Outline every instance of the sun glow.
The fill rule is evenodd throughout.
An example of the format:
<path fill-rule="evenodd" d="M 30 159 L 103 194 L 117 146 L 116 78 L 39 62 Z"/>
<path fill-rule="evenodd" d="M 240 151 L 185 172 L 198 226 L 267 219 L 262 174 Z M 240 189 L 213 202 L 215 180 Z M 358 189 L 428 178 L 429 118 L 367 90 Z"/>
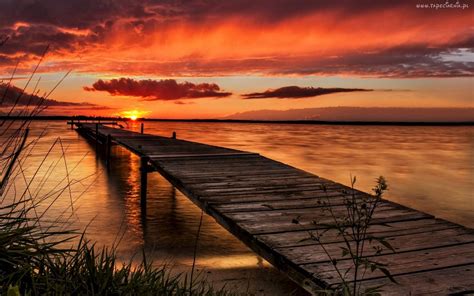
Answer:
<path fill-rule="evenodd" d="M 142 118 L 146 115 L 150 113 L 150 111 L 136 110 L 128 110 L 120 112 L 116 115 L 127 118 L 133 121 L 135 121 L 140 118 Z"/>

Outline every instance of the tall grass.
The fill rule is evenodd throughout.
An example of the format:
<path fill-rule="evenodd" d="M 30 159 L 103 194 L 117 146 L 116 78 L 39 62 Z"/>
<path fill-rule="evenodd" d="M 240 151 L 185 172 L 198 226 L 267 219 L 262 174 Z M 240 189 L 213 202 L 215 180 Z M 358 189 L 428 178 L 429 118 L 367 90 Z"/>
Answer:
<path fill-rule="evenodd" d="M 16 67 L 10 80 L 4 83 L 5 91 L 0 96 L 0 109 L 6 116 L 0 123 L 0 295 L 228 295 L 227 291 L 215 289 L 200 277 L 190 278 L 185 274 L 173 275 L 168 267 L 164 266 L 155 267 L 152 263 L 147 261 L 144 253 L 141 263 L 135 264 L 118 262 L 115 246 L 110 248 L 95 246 L 93 242 L 86 241 L 83 234 L 64 228 L 64 217 L 57 217 L 50 221 L 44 221 L 45 214 L 65 191 L 69 193 L 71 203 L 69 208 L 73 209 L 74 200 L 70 188 L 74 182 L 70 179 L 66 159 L 66 152 L 59 137 L 54 143 L 36 168 L 27 167 L 29 155 L 44 133 L 32 139 L 29 132 L 31 119 L 41 113 L 46 107 L 47 98 L 57 86 L 43 96 L 36 105 L 26 105 L 18 104 L 22 96 L 27 96 L 25 91 L 32 80 L 44 56 L 43 54 L 23 89 L 10 104 L 4 103 L 15 74 Z M 58 184 L 47 193 L 41 194 L 41 189 L 58 165 L 59 161 L 47 168 L 40 179 L 39 172 L 46 163 L 47 156 L 57 145 L 61 148 L 61 155 L 66 171 L 65 184 Z M 39 78 L 30 96 L 38 94 Z M 79 242 L 74 245 L 72 240 L 80 236 Z M 23 119 L 15 119 L 14 115 L 22 115 Z M 17 186 L 21 179 L 23 186 Z M 34 171 L 28 175 L 27 170 Z M 6 38 L 0 45 L 7 42 Z"/>
<path fill-rule="evenodd" d="M 166 266 L 155 267 L 144 259 L 137 266 L 130 263 L 118 263 L 114 249 L 98 248 L 82 239 L 75 250 L 64 250 L 51 252 L 47 251 L 20 257 L 16 262 L 17 268 L 8 276 L 2 276 L 2 294 L 6 294 L 10 291 L 17 291 L 23 295 L 230 295 L 225 290 L 216 290 L 209 284 L 202 280 L 196 280 L 191 282 L 185 274 L 172 275 Z M 23 248 L 19 252 L 25 255 L 27 251 Z M 28 257 L 34 259 L 34 261 L 29 260 Z M 27 245 L 19 245 L 23 247 Z"/>

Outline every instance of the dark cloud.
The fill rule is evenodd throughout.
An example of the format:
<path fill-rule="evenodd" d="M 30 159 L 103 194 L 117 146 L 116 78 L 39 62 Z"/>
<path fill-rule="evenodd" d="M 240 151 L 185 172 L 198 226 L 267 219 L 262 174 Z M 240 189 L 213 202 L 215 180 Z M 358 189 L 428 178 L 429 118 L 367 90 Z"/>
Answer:
<path fill-rule="evenodd" d="M 344 92 L 369 91 L 372 91 L 369 89 L 343 88 L 320 88 L 292 86 L 287 86 L 272 90 L 268 90 L 264 92 L 259 92 L 246 94 L 242 95 L 245 99 L 254 99 L 277 98 L 294 98 L 292 99 L 313 97 L 329 94 Z"/>
<path fill-rule="evenodd" d="M 28 26 L 20 27 L 15 30 L 10 28 L 6 29 L 0 29 L 3 33 L 8 35 L 9 39 L 0 47 L 0 52 L 5 58 L 9 55 L 26 54 L 31 54 L 37 56 L 41 56 L 49 45 L 52 51 L 66 50 L 72 52 L 77 46 L 84 42 L 77 36 L 71 33 L 64 32 L 58 29 L 57 27 L 49 25 L 35 25 L 33 26 Z"/>
<path fill-rule="evenodd" d="M 92 87 L 83 87 L 87 91 L 105 91 L 113 95 L 124 95 L 144 98 L 146 100 L 172 100 L 189 99 L 214 97 L 214 98 L 230 96 L 233 93 L 221 91 L 219 85 L 212 83 L 203 83 L 197 84 L 186 82 L 178 83 L 175 79 L 155 80 L 136 80 L 129 78 L 121 78 L 107 81 L 99 80 L 92 85 Z"/>
<path fill-rule="evenodd" d="M 18 22 L 23 22 L 37 24 L 48 24 L 63 27 L 85 29 L 98 24 L 111 20 L 123 17 L 135 17 L 139 18 L 148 16 L 145 10 L 148 0 L 141 3 L 131 0 L 70 0 L 66 1 L 58 0 L 2 0 L 0 3 L 0 11 L 2 11 L 2 17 L 0 20 L 0 25 L 10 26 Z"/>
<path fill-rule="evenodd" d="M 174 104 L 181 105 L 185 105 L 194 104 L 194 102 L 189 102 L 179 101 L 175 101 Z"/>
<path fill-rule="evenodd" d="M 23 22 L 39 24 L 49 24 L 57 26 L 72 28 L 86 28 L 123 18 L 145 19 L 150 18 L 167 19 L 184 18 L 188 20 L 200 21 L 218 16 L 223 18 L 242 15 L 265 22 L 278 22 L 282 20 L 307 14 L 318 10 L 349 11 L 353 13 L 382 9 L 395 8 L 401 6 L 413 5 L 408 1 L 391 1 L 387 0 L 373 1 L 366 0 L 358 1 L 345 0 L 336 2 L 308 0 L 262 0 L 258 1 L 248 0 L 207 1 L 197 0 L 182 1 L 178 0 L 144 0 L 140 1 L 128 0 L 40 0 L 1 0 L 0 5 L 0 11 L 5 12 L 0 21 L 0 25 L 10 26 L 18 22 Z"/>
<path fill-rule="evenodd" d="M 399 1 L 381 0 L 377 1 L 365 0 L 354 1 L 350 0 L 333 1 L 303 0 L 262 0 L 258 1 L 250 0 L 205 1 L 197 0 L 186 1 L 184 5 L 182 1 L 164 1 L 166 4 L 160 6 L 159 12 L 165 15 L 184 16 L 192 20 L 198 21 L 215 16 L 226 17 L 236 17 L 245 16 L 261 23 L 277 23 L 289 19 L 303 16 L 320 11 L 337 13 L 342 15 L 347 13 L 351 14 L 368 13 L 379 10 L 394 9 L 402 7 L 414 7 L 413 1 Z"/>
<path fill-rule="evenodd" d="M 59 101 L 51 99 L 46 99 L 36 94 L 31 94 L 25 93 L 19 88 L 15 86 L 0 82 L 0 106 L 3 107 L 13 106 L 16 102 L 16 106 L 27 106 L 34 107 L 38 106 L 49 107 L 81 107 L 108 108 L 106 107 L 97 105 L 89 103 L 78 103 Z"/>

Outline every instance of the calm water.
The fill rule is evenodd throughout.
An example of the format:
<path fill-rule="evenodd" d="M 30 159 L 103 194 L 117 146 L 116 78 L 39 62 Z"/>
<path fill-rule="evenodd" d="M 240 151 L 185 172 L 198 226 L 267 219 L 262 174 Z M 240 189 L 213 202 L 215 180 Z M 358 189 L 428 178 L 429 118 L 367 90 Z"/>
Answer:
<path fill-rule="evenodd" d="M 357 176 L 357 187 L 368 192 L 377 176 L 384 175 L 391 186 L 386 198 L 469 227 L 474 227 L 473 127 L 423 127 L 355 126 L 213 123 L 145 122 L 145 132 L 168 136 L 175 130 L 179 138 L 255 152 L 345 184 L 349 183 L 350 175 Z M 34 122 L 33 131 L 37 136 L 47 126 L 46 134 L 35 146 L 31 145 L 31 153 L 24 164 L 26 179 L 18 175 L 15 183 L 17 192 L 35 175 L 29 194 L 48 197 L 50 201 L 57 199 L 46 213 L 46 218 L 53 220 L 60 216 L 71 227 L 82 230 L 87 227 L 87 237 L 101 245 L 110 245 L 120 239 L 119 254 L 124 260 L 140 253 L 143 248 L 157 261 L 174 265 L 176 270 L 186 270 L 192 263 L 192 254 L 201 211 L 157 173 L 149 174 L 149 191 L 146 216 L 142 215 L 139 203 L 139 159 L 124 149 L 114 146 L 110 172 L 105 171 L 103 159 L 96 157 L 93 146 L 67 127 L 65 122 Z M 258 294 L 275 295 L 301 294 L 297 287 L 242 244 L 209 217 L 205 216 L 198 246 L 197 265 L 211 281 L 219 284 L 226 283 L 227 287 Z M 61 139 L 45 160 L 44 155 L 59 136 Z M 71 188 L 64 187 L 68 180 L 74 184 Z M 130 129 L 139 130 L 139 124 L 135 123 Z M 43 165 L 37 173 L 35 168 L 43 161 Z"/>

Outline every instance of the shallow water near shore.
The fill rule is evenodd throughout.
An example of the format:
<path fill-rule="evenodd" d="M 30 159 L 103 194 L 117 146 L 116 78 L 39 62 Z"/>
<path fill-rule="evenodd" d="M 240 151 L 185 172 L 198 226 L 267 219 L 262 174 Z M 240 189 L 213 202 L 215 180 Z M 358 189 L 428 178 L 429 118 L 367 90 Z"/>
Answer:
<path fill-rule="evenodd" d="M 279 124 L 161 122 L 145 122 L 145 133 L 169 136 L 175 130 L 178 138 L 258 153 L 347 185 L 351 175 L 357 177 L 356 188 L 369 192 L 376 177 L 383 175 L 389 181 L 389 191 L 386 198 L 399 203 L 469 227 L 474 227 L 473 167 L 474 163 L 474 127 L 302 125 Z M 176 271 L 188 271 L 192 263 L 193 253 L 201 212 L 197 207 L 157 173 L 149 173 L 147 210 L 146 215 L 140 210 L 139 158 L 117 145 L 113 149 L 110 170 L 106 170 L 104 160 L 96 155 L 94 146 L 61 121 L 32 122 L 32 138 L 45 130 L 45 136 L 35 145 L 23 166 L 28 177 L 37 174 L 31 188 L 41 188 L 34 194 L 59 196 L 45 217 L 53 221 L 59 216 L 68 221 L 68 227 L 83 230 L 87 227 L 87 238 L 101 245 L 110 246 L 119 241 L 117 254 L 124 260 L 139 256 L 143 248 L 154 262 L 171 264 Z M 202 274 L 217 285 L 244 293 L 271 295 L 303 294 L 299 288 L 221 227 L 210 217 L 204 215 L 198 242 L 196 266 Z M 44 156 L 59 136 L 62 142 L 56 144 L 45 161 Z M 127 128 L 139 131 L 139 122 L 131 122 Z M 16 189 L 21 189 L 25 181 L 18 177 Z M 61 192 L 61 185 L 67 182 L 74 184 Z M 42 168 L 38 173 L 35 169 L 42 162 Z"/>

